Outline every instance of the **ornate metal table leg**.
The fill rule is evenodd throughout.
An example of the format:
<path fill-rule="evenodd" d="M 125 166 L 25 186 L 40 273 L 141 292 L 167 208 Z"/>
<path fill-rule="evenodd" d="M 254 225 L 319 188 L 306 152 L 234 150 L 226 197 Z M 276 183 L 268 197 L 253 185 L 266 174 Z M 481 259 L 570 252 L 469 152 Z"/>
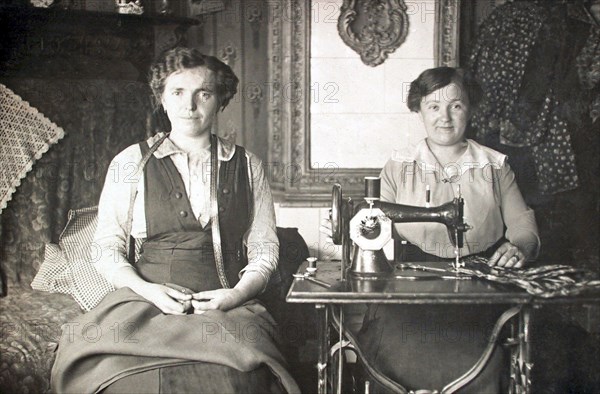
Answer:
<path fill-rule="evenodd" d="M 318 394 L 326 394 L 327 390 L 327 369 L 329 345 L 329 333 L 328 310 L 323 304 L 315 304 L 318 321 L 318 328 L 319 350 L 317 367 L 318 377 Z"/>
<path fill-rule="evenodd" d="M 512 325 L 511 336 L 507 342 L 511 348 L 510 357 L 510 379 L 509 394 L 522 394 L 531 392 L 531 372 L 533 365 L 531 358 L 530 339 L 530 326 L 531 306 L 527 305 L 523 305 L 519 313 L 518 323 Z"/>
<path fill-rule="evenodd" d="M 441 392 L 443 394 L 451 394 L 456 392 L 474 379 L 484 368 L 492 355 L 502 329 L 505 324 L 518 314 L 521 316 L 522 310 L 521 306 L 516 306 L 510 308 L 503 313 L 496 322 L 494 326 L 487 345 L 478 361 L 464 374 L 454 381 L 444 387 Z M 511 362 L 511 379 L 512 377 L 513 364 Z"/>
<path fill-rule="evenodd" d="M 343 371 L 344 351 L 343 345 L 340 349 L 338 356 L 338 364 L 337 383 L 336 394 L 342 394 Z M 344 338 L 343 334 L 344 330 L 343 321 L 343 309 L 340 305 L 339 312 L 339 343 L 342 344 L 344 343 Z"/>
<path fill-rule="evenodd" d="M 531 307 L 528 305 L 524 305 L 519 316 L 519 336 L 520 340 L 519 347 L 519 362 L 522 387 L 524 393 L 531 393 L 531 371 L 533 364 L 531 359 L 530 338 L 530 327 Z"/>

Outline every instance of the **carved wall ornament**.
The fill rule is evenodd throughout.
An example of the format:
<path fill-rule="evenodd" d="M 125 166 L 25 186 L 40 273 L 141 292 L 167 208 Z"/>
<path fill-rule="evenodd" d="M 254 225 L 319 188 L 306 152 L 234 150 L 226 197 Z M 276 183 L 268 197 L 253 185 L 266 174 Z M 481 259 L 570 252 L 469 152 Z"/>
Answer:
<path fill-rule="evenodd" d="M 244 94 L 247 99 L 251 104 L 253 108 L 254 119 L 256 120 L 259 117 L 263 99 L 263 90 L 258 84 L 254 83 L 250 83 L 245 88 Z"/>
<path fill-rule="evenodd" d="M 409 24 L 406 5 L 403 0 L 344 0 L 338 20 L 338 32 L 344 43 L 360 55 L 362 61 L 367 65 L 374 67 L 383 63 L 390 53 L 394 52 L 406 40 Z"/>
<path fill-rule="evenodd" d="M 220 50 L 220 58 L 221 60 L 232 68 L 235 66 L 235 61 L 237 58 L 237 52 L 236 48 L 233 43 L 230 42 Z"/>
<path fill-rule="evenodd" d="M 256 50 L 259 46 L 260 40 L 260 26 L 264 21 L 262 8 L 257 4 L 249 4 L 247 10 L 247 19 L 250 25 L 252 30 L 253 40 L 253 46 Z"/>

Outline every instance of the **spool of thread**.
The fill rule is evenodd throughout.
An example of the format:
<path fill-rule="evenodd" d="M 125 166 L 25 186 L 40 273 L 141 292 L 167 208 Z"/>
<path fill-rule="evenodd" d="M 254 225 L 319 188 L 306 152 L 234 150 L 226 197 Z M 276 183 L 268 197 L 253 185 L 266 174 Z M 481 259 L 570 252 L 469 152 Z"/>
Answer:
<path fill-rule="evenodd" d="M 315 257 L 308 257 L 307 260 L 308 261 L 308 265 L 306 269 L 309 274 L 313 274 L 317 269 L 317 258 Z"/>
<path fill-rule="evenodd" d="M 380 200 L 381 179 L 378 177 L 365 177 L 365 199 L 374 200 Z"/>

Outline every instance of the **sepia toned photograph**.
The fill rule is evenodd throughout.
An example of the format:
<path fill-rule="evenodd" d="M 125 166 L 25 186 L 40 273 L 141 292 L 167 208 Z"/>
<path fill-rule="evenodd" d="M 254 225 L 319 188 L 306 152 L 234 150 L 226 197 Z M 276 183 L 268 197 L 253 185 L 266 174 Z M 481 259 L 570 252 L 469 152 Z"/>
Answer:
<path fill-rule="evenodd" d="M 2 0 L 0 8 L 0 393 L 115 393 L 522 394 L 599 394 L 600 388 L 600 0 Z"/>

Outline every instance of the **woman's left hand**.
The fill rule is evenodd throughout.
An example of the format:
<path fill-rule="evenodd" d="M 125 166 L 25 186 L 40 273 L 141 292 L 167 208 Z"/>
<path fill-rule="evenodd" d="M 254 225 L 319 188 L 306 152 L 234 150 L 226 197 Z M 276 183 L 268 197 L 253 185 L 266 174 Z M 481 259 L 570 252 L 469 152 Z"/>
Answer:
<path fill-rule="evenodd" d="M 225 311 L 236 307 L 240 305 L 245 301 L 243 295 L 239 290 L 235 288 L 229 289 L 218 289 L 196 293 L 192 295 L 192 304 L 195 314 L 201 314 L 209 310 L 220 310 Z"/>
<path fill-rule="evenodd" d="M 509 268 L 521 268 L 524 264 L 527 258 L 525 254 L 515 245 L 507 241 L 498 247 L 487 263 L 491 266 L 497 266 Z"/>

